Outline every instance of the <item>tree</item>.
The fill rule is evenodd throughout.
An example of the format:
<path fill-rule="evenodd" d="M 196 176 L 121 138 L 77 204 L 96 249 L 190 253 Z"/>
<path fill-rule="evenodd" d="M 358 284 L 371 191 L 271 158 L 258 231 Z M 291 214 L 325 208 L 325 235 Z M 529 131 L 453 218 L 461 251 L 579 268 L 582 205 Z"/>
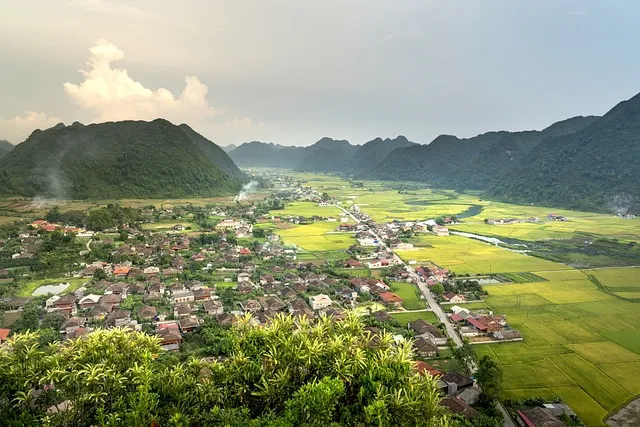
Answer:
<path fill-rule="evenodd" d="M 500 396 L 502 389 L 502 369 L 500 365 L 488 355 L 484 355 L 478 362 L 478 368 L 476 374 L 476 378 L 484 396 L 487 401 L 492 401 L 500 398 Z"/>
<path fill-rule="evenodd" d="M 437 283 L 431 287 L 431 292 L 437 295 L 442 295 L 445 291 L 444 287 L 441 283 Z"/>
<path fill-rule="evenodd" d="M 94 271 L 93 276 L 94 281 L 98 282 L 96 281 L 106 280 L 108 277 L 107 273 L 101 268 L 99 268 Z"/>
<path fill-rule="evenodd" d="M 462 346 L 454 349 L 453 354 L 455 359 L 468 371 L 469 369 L 469 364 L 473 363 L 476 357 L 475 351 L 471 345 L 466 341 Z"/>
<path fill-rule="evenodd" d="M 331 197 L 330 196 L 327 192 L 323 192 L 321 196 L 321 198 L 323 201 L 327 201 L 330 200 Z"/>
<path fill-rule="evenodd" d="M 123 329 L 97 330 L 78 340 L 41 346 L 37 333 L 17 335 L 0 352 L 0 402 L 12 402 L 12 405 L 0 405 L 0 416 L 7 425 L 91 426 L 168 425 L 245 425 L 249 427 L 339 426 L 347 425 L 453 427 L 451 416 L 438 404 L 440 399 L 434 378 L 416 375 L 409 341 L 396 345 L 389 332 L 375 338 L 364 330 L 362 320 L 352 313 L 343 321 L 325 317 L 312 324 L 306 319 L 279 315 L 266 327 L 255 326 L 249 315 L 240 319 L 231 330 L 208 328 L 217 343 L 222 336 L 227 357 L 212 364 L 195 358 L 181 364 L 173 355 L 161 355 L 157 338 Z M 67 401 L 67 409 L 54 414 L 46 414 L 47 407 Z"/>
<path fill-rule="evenodd" d="M 61 217 L 61 213 L 59 207 L 55 206 L 52 209 L 47 212 L 45 219 L 50 222 L 56 222 L 60 221 Z"/>

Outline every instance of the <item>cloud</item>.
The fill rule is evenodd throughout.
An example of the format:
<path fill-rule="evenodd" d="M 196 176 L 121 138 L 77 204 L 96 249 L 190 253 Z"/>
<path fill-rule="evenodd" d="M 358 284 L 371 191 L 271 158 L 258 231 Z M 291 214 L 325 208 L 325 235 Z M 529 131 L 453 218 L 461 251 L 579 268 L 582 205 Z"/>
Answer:
<path fill-rule="evenodd" d="M 185 77 L 185 87 L 178 97 L 165 88 L 151 89 L 130 77 L 127 70 L 112 67 L 112 63 L 124 58 L 124 52 L 115 45 L 104 40 L 100 40 L 89 49 L 91 54 L 85 70 L 79 70 L 85 79 L 81 84 L 64 83 L 64 91 L 82 108 L 93 110 L 97 115 L 95 122 L 126 120 L 150 120 L 160 117 L 176 122 L 184 122 L 193 123 L 217 116 L 224 110 L 211 107 L 207 100 L 208 88 L 194 76 Z"/>
<path fill-rule="evenodd" d="M 36 129 L 46 129 L 51 127 L 62 121 L 59 117 L 50 117 L 46 114 L 41 112 L 25 111 L 22 116 L 18 116 L 8 119 L 0 119 L 0 139 L 5 139 L 5 138 L 14 143 L 22 142 L 28 136 Z"/>

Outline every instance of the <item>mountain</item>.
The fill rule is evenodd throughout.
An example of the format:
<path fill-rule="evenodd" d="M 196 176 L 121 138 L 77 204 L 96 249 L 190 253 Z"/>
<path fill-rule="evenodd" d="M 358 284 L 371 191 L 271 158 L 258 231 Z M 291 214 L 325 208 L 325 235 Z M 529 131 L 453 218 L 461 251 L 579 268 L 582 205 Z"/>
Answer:
<path fill-rule="evenodd" d="M 415 144 L 402 135 L 394 139 L 383 139 L 379 137 L 367 142 L 358 149 L 349 163 L 347 173 L 356 175 L 364 171 L 373 166 L 377 166 L 388 154 L 397 148 L 404 148 L 409 147 Z"/>
<path fill-rule="evenodd" d="M 530 203 L 584 210 L 610 212 L 640 212 L 640 162 L 640 93 L 629 100 L 621 102 L 603 116 L 577 132 L 545 139 L 521 162 L 520 167 L 511 170 L 488 192 L 488 196 L 500 200 L 521 203 Z"/>
<path fill-rule="evenodd" d="M 428 145 L 414 145 L 404 148 L 398 148 L 392 151 L 376 166 L 362 172 L 359 176 L 363 178 L 368 178 L 388 180 L 409 180 L 433 183 L 465 164 L 505 136 L 507 132 L 489 132 L 472 138 L 462 139 L 449 135 L 440 135 Z"/>
<path fill-rule="evenodd" d="M 229 155 L 234 162 L 241 167 L 264 167 L 293 169 L 303 158 L 305 151 L 305 147 L 293 147 L 277 145 L 272 143 L 267 143 L 256 141 L 242 144 L 235 149 L 229 152 Z"/>
<path fill-rule="evenodd" d="M 205 154 L 208 159 L 222 171 L 227 174 L 236 179 L 241 180 L 245 178 L 245 175 L 241 172 L 233 161 L 223 149 L 196 132 L 192 128 L 185 124 L 181 124 L 179 127 L 196 146 Z"/>
<path fill-rule="evenodd" d="M 234 144 L 229 144 L 231 145 L 223 146 L 219 147 L 221 148 L 227 153 L 228 153 L 236 149 L 238 147 Z"/>
<path fill-rule="evenodd" d="M 580 116 L 555 123 L 541 131 L 509 132 L 468 162 L 454 170 L 437 181 L 437 185 L 460 190 L 482 190 L 491 188 L 498 180 L 511 170 L 518 167 L 521 163 L 537 145 L 547 138 L 573 133 L 588 126 L 596 120 L 594 116 L 584 117 Z"/>
<path fill-rule="evenodd" d="M 266 167 L 292 169 L 299 171 L 328 172 L 340 172 L 344 169 L 359 147 L 351 145 L 347 140 L 336 140 L 326 137 L 307 147 L 286 146 L 256 141 L 245 143 L 228 153 L 234 162 L 241 167 Z"/>
<path fill-rule="evenodd" d="M 299 171 L 322 172 L 343 172 L 348 166 L 352 158 L 360 147 L 351 145 L 347 140 L 336 140 L 326 137 L 324 137 L 312 145 L 304 149 L 305 153 L 300 161 L 294 168 Z"/>
<path fill-rule="evenodd" d="M 1 158 L 14 148 L 14 145 L 9 142 L 10 141 L 4 140 L 0 140 L 0 158 Z"/>
<path fill-rule="evenodd" d="M 77 122 L 68 127 L 61 123 L 45 131 L 37 130 L 0 160 L 0 194 L 82 199 L 139 198 L 175 198 L 191 196 L 216 196 L 236 193 L 242 187 L 235 166 L 221 149 L 195 132 L 186 125 L 176 126 L 163 119 L 158 119 L 151 122 L 137 121 L 112 122 L 85 126 Z"/>

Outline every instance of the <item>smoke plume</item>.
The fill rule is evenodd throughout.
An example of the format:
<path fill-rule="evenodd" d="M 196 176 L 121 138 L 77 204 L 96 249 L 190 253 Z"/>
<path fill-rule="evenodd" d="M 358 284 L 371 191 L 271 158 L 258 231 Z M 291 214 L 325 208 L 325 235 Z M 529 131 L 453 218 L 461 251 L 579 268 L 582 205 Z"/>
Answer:
<path fill-rule="evenodd" d="M 251 181 L 243 186 L 241 190 L 238 194 L 234 199 L 234 201 L 241 201 L 246 199 L 248 195 L 255 191 L 255 190 L 258 186 L 258 182 L 256 181 Z"/>

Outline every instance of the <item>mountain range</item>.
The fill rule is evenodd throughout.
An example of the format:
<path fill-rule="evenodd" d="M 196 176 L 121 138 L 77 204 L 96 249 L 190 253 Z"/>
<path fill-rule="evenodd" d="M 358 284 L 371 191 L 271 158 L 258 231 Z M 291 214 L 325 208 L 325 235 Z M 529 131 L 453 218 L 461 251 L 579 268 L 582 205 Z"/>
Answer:
<path fill-rule="evenodd" d="M 14 148 L 14 145 L 9 142 L 10 141 L 4 140 L 0 140 L 0 158 L 1 158 Z"/>
<path fill-rule="evenodd" d="M 113 122 L 85 126 L 77 122 L 67 127 L 62 123 L 46 130 L 36 130 L 23 142 L 13 149 L 0 160 L 0 194 L 34 197 L 86 199 L 137 198 L 175 198 L 193 196 L 216 196 L 236 193 L 241 187 L 244 176 L 223 150 L 185 125 L 177 126 L 163 119 L 158 119 L 151 122 L 135 121 Z"/>
<path fill-rule="evenodd" d="M 5 141 L 0 142 L 0 195 L 10 195 L 88 198 L 214 196 L 236 192 L 246 176 L 236 167 L 267 167 L 324 173 L 329 172 L 360 179 L 418 181 L 436 187 L 479 192 L 486 198 L 517 203 L 536 204 L 604 212 L 640 212 L 640 106 L 640 94 L 618 104 L 603 116 L 580 116 L 557 122 L 542 130 L 489 132 L 469 138 L 441 135 L 428 144 L 415 144 L 402 135 L 392 139 L 376 138 L 360 146 L 326 137 L 307 147 L 286 146 L 256 141 L 222 149 L 186 125 L 176 126 L 161 118 L 152 122 L 119 122 L 85 126 L 77 122 L 70 126 L 60 124 L 44 131 L 37 130 L 24 142 L 14 147 Z"/>

